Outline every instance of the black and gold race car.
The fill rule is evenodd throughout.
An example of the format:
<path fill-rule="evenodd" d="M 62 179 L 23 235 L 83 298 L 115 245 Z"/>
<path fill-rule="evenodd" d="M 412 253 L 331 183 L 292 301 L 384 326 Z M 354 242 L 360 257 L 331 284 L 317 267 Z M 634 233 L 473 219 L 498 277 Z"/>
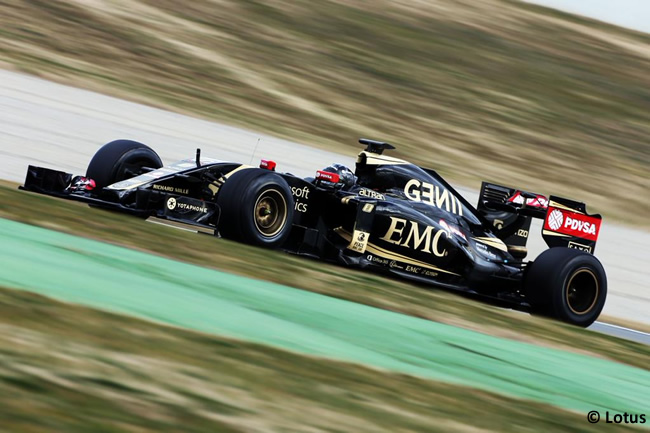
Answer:
<path fill-rule="evenodd" d="M 601 215 L 587 215 L 585 204 L 553 196 L 546 196 L 483 182 L 477 208 L 473 207 L 436 172 L 384 154 L 394 146 L 384 142 L 361 139 L 366 148 L 359 153 L 354 172 L 338 163 L 317 172 L 314 178 L 303 178 L 275 171 L 276 162 L 263 159 L 258 167 L 206 158 L 197 150 L 195 157 L 164 166 L 158 155 L 149 146 L 129 140 L 116 140 L 101 147 L 92 159 L 84 177 L 46 168 L 30 166 L 22 189 L 88 203 L 93 206 L 126 212 L 140 217 L 153 217 L 193 225 L 225 238 L 374 271 L 388 273 L 419 282 L 473 294 L 514 308 L 548 316 L 580 326 L 588 326 L 598 317 L 605 303 L 607 289 L 606 276 L 601 263 L 593 256 L 601 223 Z M 544 220 L 541 234 L 550 248 L 531 261 L 526 261 L 526 246 L 532 217 Z"/>

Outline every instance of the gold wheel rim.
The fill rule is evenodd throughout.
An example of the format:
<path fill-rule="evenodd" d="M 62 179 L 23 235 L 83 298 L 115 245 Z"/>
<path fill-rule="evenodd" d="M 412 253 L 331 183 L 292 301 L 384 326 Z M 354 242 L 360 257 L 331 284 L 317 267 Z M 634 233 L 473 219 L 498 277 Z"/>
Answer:
<path fill-rule="evenodd" d="M 599 296 L 600 289 L 598 280 L 594 272 L 588 269 L 580 269 L 571 276 L 566 287 L 565 293 L 567 305 L 573 313 L 580 315 L 584 315 L 592 310 L 596 304 Z"/>
<path fill-rule="evenodd" d="M 269 238 L 273 237 L 280 233 L 286 224 L 287 216 L 287 204 L 283 195 L 277 189 L 272 189 L 263 192 L 258 198 L 254 207 L 254 219 L 255 225 L 259 233 L 263 236 Z"/>

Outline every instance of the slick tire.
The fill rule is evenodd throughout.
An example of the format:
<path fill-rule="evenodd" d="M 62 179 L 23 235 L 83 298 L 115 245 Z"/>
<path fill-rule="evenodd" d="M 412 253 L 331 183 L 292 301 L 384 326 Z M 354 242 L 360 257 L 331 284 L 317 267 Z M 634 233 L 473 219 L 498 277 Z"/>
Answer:
<path fill-rule="evenodd" d="M 524 288 L 526 297 L 531 305 L 532 313 L 545 316 L 569 323 L 577 326 L 586 327 L 592 324 L 599 316 L 604 306 L 607 294 L 607 278 L 602 265 L 597 258 L 588 253 L 573 249 L 557 247 L 544 251 L 530 266 L 525 278 Z"/>
<path fill-rule="evenodd" d="M 96 184 L 96 190 L 100 193 L 102 188 L 125 179 L 137 176 L 144 173 L 143 167 L 147 167 L 156 169 L 163 166 L 161 159 L 154 150 L 143 144 L 135 141 L 127 140 L 116 140 L 106 144 L 99 149 L 91 160 L 87 168 L 86 177 L 93 179 Z"/>
<path fill-rule="evenodd" d="M 270 248 L 280 248 L 286 242 L 291 230 L 294 213 L 294 206 L 291 191 L 286 181 L 279 175 L 265 170 L 257 169 L 246 169 L 235 173 L 229 178 L 220 189 L 216 200 L 221 210 L 218 228 L 222 237 L 248 244 Z"/>

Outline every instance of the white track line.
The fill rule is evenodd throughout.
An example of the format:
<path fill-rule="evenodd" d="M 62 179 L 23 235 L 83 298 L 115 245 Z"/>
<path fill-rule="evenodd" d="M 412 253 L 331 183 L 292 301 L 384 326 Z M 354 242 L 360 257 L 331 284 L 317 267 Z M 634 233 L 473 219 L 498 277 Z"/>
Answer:
<path fill-rule="evenodd" d="M 628 332 L 629 332 L 645 336 L 650 338 L 650 333 L 648 333 L 641 331 L 629 328 L 624 327 L 617 325 L 611 324 L 604 322 L 595 322 L 596 324 L 613 328 Z"/>

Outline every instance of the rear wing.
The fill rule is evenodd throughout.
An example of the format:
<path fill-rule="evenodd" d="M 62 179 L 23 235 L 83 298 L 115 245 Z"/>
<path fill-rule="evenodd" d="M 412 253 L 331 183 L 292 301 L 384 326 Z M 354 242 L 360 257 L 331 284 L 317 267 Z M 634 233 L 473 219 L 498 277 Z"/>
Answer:
<path fill-rule="evenodd" d="M 586 211 L 586 204 L 555 196 L 547 197 L 543 195 L 494 184 L 483 182 L 481 189 L 477 210 L 492 224 L 495 234 L 504 241 L 513 255 L 523 257 L 526 253 L 526 246 L 531 218 L 543 219 L 542 236 L 549 247 L 565 247 L 577 249 L 594 254 L 602 218 L 599 214 L 590 215 Z"/>

